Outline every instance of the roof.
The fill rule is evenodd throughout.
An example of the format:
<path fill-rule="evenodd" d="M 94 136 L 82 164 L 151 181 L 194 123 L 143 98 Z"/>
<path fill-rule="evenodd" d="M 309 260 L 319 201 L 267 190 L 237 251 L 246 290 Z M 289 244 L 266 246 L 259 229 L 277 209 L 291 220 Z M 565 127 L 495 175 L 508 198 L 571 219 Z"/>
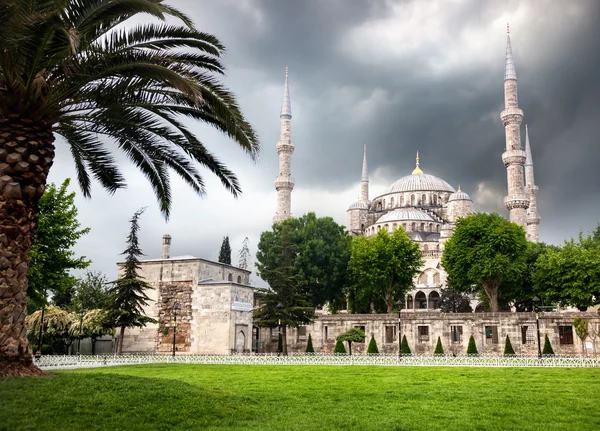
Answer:
<path fill-rule="evenodd" d="M 240 268 L 234 265 L 230 265 L 225 263 L 217 262 L 210 260 L 189 255 L 184 255 L 180 256 L 175 256 L 164 259 L 162 258 L 147 259 L 139 260 L 140 264 L 166 263 L 171 263 L 177 261 L 199 261 L 206 262 L 211 264 L 230 268 L 239 271 L 245 272 L 251 275 L 252 271 L 250 270 Z M 117 262 L 117 265 L 123 265 L 125 262 Z"/>
<path fill-rule="evenodd" d="M 348 209 L 349 210 L 355 209 L 368 210 L 369 206 L 367 202 L 360 200 L 358 200 L 350 205 Z"/>
<path fill-rule="evenodd" d="M 448 202 L 462 200 L 466 200 L 470 201 L 472 200 L 469 195 L 462 191 L 459 186 L 458 191 L 450 195 L 448 199 Z"/>
<path fill-rule="evenodd" d="M 376 223 L 380 223 L 398 221 L 424 221 L 431 222 L 435 221 L 430 215 L 422 211 L 416 209 L 410 208 L 401 208 L 390 212 L 382 216 L 378 219 Z"/>
<path fill-rule="evenodd" d="M 439 178 L 429 174 L 414 174 L 412 175 L 404 176 L 393 183 L 390 189 L 390 192 L 401 192 L 424 191 L 434 191 L 455 192 L 455 189 L 445 181 Z"/>
<path fill-rule="evenodd" d="M 286 65 L 286 74 L 285 78 L 284 87 L 283 99 L 280 117 L 283 118 L 292 119 L 291 102 L 289 91 L 288 78 L 288 68 Z"/>

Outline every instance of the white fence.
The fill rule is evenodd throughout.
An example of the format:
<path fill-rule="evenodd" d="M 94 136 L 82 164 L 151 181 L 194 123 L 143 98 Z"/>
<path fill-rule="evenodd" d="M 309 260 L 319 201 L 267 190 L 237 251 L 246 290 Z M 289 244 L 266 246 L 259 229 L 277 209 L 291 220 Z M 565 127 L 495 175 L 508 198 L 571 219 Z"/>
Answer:
<path fill-rule="evenodd" d="M 463 356 L 441 355 L 405 355 L 400 358 L 393 354 L 366 355 L 320 354 L 291 353 L 287 356 L 277 356 L 277 354 L 264 354 L 248 353 L 229 355 L 178 355 L 174 357 L 170 355 L 148 354 L 130 354 L 119 356 L 114 355 L 44 356 L 35 360 L 36 365 L 45 370 L 88 368 L 123 365 L 180 363 L 185 364 L 220 364 L 269 365 L 341 365 L 418 366 L 515 367 L 600 367 L 600 357 L 584 356 L 545 356 L 541 358 L 529 356 L 493 356 L 484 354 Z"/>

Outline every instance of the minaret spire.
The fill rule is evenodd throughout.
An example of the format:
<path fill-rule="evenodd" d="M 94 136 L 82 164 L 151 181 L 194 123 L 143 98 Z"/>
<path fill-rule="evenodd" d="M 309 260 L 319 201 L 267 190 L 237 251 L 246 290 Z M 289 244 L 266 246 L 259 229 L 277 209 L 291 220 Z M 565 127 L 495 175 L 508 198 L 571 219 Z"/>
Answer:
<path fill-rule="evenodd" d="M 525 190 L 524 175 L 524 166 L 526 159 L 526 153 L 522 150 L 520 128 L 523 117 L 523 112 L 518 106 L 517 81 L 508 26 L 507 26 L 506 64 L 505 69 L 504 90 L 505 108 L 500 115 L 505 128 L 506 150 L 502 156 L 507 172 L 508 193 L 504 200 L 506 207 L 509 211 L 511 221 L 526 229 L 527 208 L 530 202 L 529 197 Z"/>
<path fill-rule="evenodd" d="M 526 156 L 525 169 L 526 191 L 529 196 L 529 206 L 527 210 L 526 227 L 527 240 L 534 242 L 539 242 L 539 224 L 540 218 L 537 209 L 537 196 L 538 188 L 535 184 L 533 162 L 529 137 L 528 128 L 526 124 Z"/>
<path fill-rule="evenodd" d="M 367 163 L 367 147 L 365 143 L 364 148 L 364 152 L 362 169 L 361 184 L 361 188 L 360 199 L 365 202 L 369 200 L 369 183 Z"/>
<path fill-rule="evenodd" d="M 414 175 L 418 175 L 423 174 L 423 171 L 420 169 L 419 164 L 419 154 L 417 150 L 416 157 L 416 166 L 412 173 Z"/>
<path fill-rule="evenodd" d="M 288 68 L 286 65 L 286 72 L 283 95 L 283 99 L 280 117 L 280 139 L 276 146 L 279 159 L 279 173 L 275 182 L 275 186 L 277 193 L 277 210 L 274 219 L 275 222 L 283 221 L 291 216 L 291 193 L 294 187 L 294 182 L 291 176 L 291 156 L 294 150 L 294 145 L 291 139 L 291 123 L 292 115 L 288 79 Z"/>

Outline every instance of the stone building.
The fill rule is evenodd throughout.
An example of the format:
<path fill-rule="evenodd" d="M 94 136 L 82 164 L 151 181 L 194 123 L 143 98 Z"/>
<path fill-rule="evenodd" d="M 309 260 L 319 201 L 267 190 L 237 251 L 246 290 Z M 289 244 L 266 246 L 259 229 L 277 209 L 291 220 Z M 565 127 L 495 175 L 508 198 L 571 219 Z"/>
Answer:
<path fill-rule="evenodd" d="M 249 351 L 252 325 L 253 288 L 249 284 L 250 271 L 229 265 L 191 256 L 170 257 L 171 236 L 165 235 L 163 239 L 163 253 L 161 258 L 140 261 L 141 270 L 140 275 L 155 288 L 147 291 L 150 301 L 144 311 L 146 315 L 157 320 L 157 324 L 149 324 L 145 327 L 126 329 L 123 348 L 123 353 L 134 352 L 152 353 L 159 352 L 171 352 L 173 345 L 173 331 L 176 326 L 176 353 L 202 353 L 229 354 L 234 351 Z M 122 273 L 123 264 L 118 262 L 119 277 Z M 178 321 L 175 326 L 174 306 L 179 307 L 175 312 Z"/>

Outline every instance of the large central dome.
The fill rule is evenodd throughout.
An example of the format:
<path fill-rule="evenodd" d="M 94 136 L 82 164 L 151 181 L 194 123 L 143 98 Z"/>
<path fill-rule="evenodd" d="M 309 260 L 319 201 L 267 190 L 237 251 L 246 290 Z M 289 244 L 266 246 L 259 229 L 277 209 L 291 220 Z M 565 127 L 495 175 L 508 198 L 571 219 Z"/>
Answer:
<path fill-rule="evenodd" d="M 419 173 L 420 174 L 414 174 L 402 177 L 392 184 L 390 189 L 390 193 L 397 192 L 428 191 L 440 191 L 454 193 L 455 189 L 445 181 L 432 175 Z"/>

